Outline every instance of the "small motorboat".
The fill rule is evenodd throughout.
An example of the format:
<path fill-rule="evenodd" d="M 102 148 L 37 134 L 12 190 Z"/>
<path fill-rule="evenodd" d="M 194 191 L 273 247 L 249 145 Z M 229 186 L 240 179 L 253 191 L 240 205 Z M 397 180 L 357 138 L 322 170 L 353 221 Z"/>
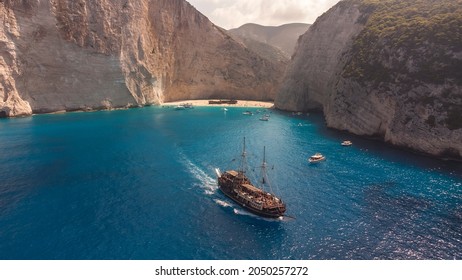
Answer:
<path fill-rule="evenodd" d="M 259 120 L 264 121 L 269 121 L 270 116 L 267 114 L 266 114 L 260 118 L 259 119 Z"/>
<path fill-rule="evenodd" d="M 246 111 L 241 114 L 245 115 L 252 115 L 254 114 L 250 111 Z"/>
<path fill-rule="evenodd" d="M 319 162 L 325 160 L 325 156 L 321 155 L 323 154 L 317 153 L 316 154 L 312 156 L 307 160 L 311 163 L 314 163 Z"/>
<path fill-rule="evenodd" d="M 352 142 L 348 140 L 344 140 L 341 144 L 343 146 L 351 146 L 352 144 Z"/>

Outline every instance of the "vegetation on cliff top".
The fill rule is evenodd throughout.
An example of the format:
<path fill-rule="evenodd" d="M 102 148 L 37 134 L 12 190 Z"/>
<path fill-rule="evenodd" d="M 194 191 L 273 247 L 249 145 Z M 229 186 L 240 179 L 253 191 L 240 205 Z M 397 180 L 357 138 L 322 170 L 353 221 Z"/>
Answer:
<path fill-rule="evenodd" d="M 345 0 L 358 4 L 363 14 L 360 20 L 366 26 L 359 35 L 355 38 L 350 59 L 343 74 L 344 77 L 355 78 L 362 81 L 387 81 L 395 79 L 398 74 L 405 74 L 415 80 L 438 84 L 443 83 L 449 79 L 458 84 L 462 84 L 462 0 Z"/>

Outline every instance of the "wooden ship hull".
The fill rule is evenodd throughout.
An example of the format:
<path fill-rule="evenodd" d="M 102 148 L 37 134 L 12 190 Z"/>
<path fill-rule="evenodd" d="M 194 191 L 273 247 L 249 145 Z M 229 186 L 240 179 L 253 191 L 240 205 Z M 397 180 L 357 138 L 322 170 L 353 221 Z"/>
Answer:
<path fill-rule="evenodd" d="M 282 200 L 270 193 L 265 192 L 261 189 L 254 186 L 246 176 L 242 172 L 232 171 L 227 171 L 223 174 L 219 174 L 218 181 L 219 188 L 225 195 L 250 212 L 266 218 L 279 218 L 283 216 L 286 210 L 286 207 Z"/>

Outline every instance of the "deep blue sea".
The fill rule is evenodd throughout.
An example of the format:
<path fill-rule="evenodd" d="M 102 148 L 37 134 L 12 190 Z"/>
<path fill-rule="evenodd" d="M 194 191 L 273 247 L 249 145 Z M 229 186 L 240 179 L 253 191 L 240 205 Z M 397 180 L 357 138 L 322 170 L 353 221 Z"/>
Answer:
<path fill-rule="evenodd" d="M 248 116 L 241 114 L 246 108 L 231 108 L 226 112 L 218 107 L 198 107 L 189 110 L 177 111 L 172 108 L 149 107 L 138 109 L 37 116 L 0 120 L 0 259 L 450 259 L 462 259 L 462 164 L 427 158 L 397 149 L 380 142 L 356 137 L 326 128 L 320 115 L 299 116 L 273 111 L 268 122 L 258 121 L 259 115 Z M 246 137 L 249 166 L 259 166 L 265 146 L 274 191 L 287 203 L 288 215 L 296 218 L 272 221 L 248 213 L 227 199 L 217 188 L 214 167 L 223 170 L 236 167 L 244 136 Z M 317 152 L 323 153 L 328 160 L 315 165 L 307 163 L 307 158 Z M 344 139 L 353 140 L 353 147 L 344 147 L 339 144 Z"/>

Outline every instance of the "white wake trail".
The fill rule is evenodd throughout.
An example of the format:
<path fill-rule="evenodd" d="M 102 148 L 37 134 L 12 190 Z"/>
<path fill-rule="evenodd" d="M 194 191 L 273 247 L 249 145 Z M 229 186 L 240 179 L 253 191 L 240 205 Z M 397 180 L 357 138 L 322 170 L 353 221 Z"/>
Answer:
<path fill-rule="evenodd" d="M 218 199 L 214 199 L 215 203 L 216 203 L 221 206 L 224 207 L 233 207 L 233 205 L 225 201 Z"/>
<path fill-rule="evenodd" d="M 184 156 L 182 156 L 184 165 L 185 165 L 187 169 L 193 176 L 193 177 L 199 181 L 199 183 L 195 184 L 197 186 L 204 190 L 205 194 L 209 195 L 213 195 L 216 191 L 218 188 L 216 179 L 210 176 L 200 168 Z"/>

